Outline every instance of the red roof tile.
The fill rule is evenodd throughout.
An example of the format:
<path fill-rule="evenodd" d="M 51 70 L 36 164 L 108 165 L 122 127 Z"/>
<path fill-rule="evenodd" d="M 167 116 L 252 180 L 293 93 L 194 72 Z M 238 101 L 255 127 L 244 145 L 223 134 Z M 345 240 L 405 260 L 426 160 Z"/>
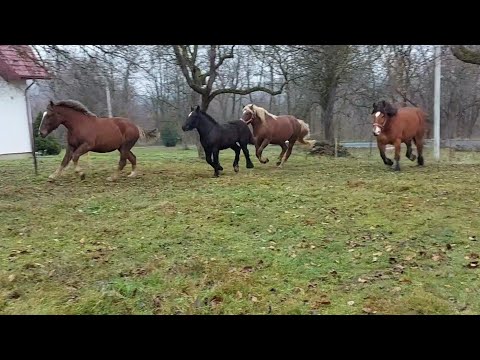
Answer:
<path fill-rule="evenodd" d="M 52 77 L 40 63 L 34 54 L 31 48 L 27 45 L 0 45 L 0 75 L 7 80 L 32 79 L 48 79 Z"/>

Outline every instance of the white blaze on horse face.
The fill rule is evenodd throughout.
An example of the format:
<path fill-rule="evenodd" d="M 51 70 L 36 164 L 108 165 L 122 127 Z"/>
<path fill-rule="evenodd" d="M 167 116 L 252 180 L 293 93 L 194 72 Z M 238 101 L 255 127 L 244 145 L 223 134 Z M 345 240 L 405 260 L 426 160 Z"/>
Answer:
<path fill-rule="evenodd" d="M 375 125 L 373 131 L 374 135 L 378 136 L 381 132 L 381 128 L 379 126 Z"/>
<path fill-rule="evenodd" d="M 189 113 L 188 117 L 190 117 L 192 115 L 193 111 Z"/>
<path fill-rule="evenodd" d="M 40 130 L 42 126 L 44 119 L 47 114 L 47 112 L 46 110 L 43 114 L 38 130 L 40 134 Z"/>
<path fill-rule="evenodd" d="M 375 117 L 378 118 L 380 116 L 381 112 L 379 112 L 379 111 L 375 113 Z"/>

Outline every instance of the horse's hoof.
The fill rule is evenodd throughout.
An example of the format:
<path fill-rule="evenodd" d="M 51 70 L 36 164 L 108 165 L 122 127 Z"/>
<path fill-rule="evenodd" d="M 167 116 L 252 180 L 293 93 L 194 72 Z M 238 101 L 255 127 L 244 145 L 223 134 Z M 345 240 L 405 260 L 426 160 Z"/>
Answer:
<path fill-rule="evenodd" d="M 412 162 L 416 160 L 417 159 L 416 155 L 412 155 L 410 158 L 410 159 Z"/>
<path fill-rule="evenodd" d="M 219 166 L 218 169 L 219 171 L 223 171 L 224 170 L 222 166 Z"/>
<path fill-rule="evenodd" d="M 47 180 L 49 182 L 54 182 L 55 181 L 55 177 L 49 176 Z"/>
<path fill-rule="evenodd" d="M 276 166 L 280 166 L 281 165 L 281 161 L 277 161 Z"/>
<path fill-rule="evenodd" d="M 239 166 L 234 166 L 234 170 L 235 172 L 239 172 Z"/>
<path fill-rule="evenodd" d="M 252 164 L 248 164 L 247 163 L 246 168 L 251 169 L 249 168 L 254 168 L 254 165 Z"/>
<path fill-rule="evenodd" d="M 132 172 L 126 177 L 131 178 L 137 177 L 135 176 L 137 175 L 136 172 Z"/>
<path fill-rule="evenodd" d="M 400 167 L 398 166 L 393 166 L 392 169 L 394 171 L 400 171 Z"/>

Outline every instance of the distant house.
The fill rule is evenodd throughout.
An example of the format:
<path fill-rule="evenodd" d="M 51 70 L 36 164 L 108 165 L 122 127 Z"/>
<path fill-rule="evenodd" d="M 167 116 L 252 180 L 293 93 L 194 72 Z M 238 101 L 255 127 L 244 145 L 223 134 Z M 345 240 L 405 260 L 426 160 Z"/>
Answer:
<path fill-rule="evenodd" d="M 28 89 L 32 80 L 39 79 L 50 79 L 51 75 L 37 61 L 31 48 L 26 45 L 0 45 L 0 157 L 6 155 L 25 154 L 32 153 L 33 148 L 32 127 L 30 108 L 27 95 Z"/>

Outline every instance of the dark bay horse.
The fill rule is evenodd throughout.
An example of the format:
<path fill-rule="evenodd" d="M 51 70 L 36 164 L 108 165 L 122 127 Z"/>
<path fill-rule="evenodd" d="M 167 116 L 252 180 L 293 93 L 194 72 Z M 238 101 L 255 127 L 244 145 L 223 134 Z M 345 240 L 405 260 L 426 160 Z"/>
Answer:
<path fill-rule="evenodd" d="M 73 160 L 75 171 L 84 180 L 86 176 L 78 164 L 79 157 L 90 151 L 100 153 L 105 153 L 117 150 L 121 153 L 118 168 L 107 180 L 112 181 L 117 179 L 120 171 L 125 167 L 127 159 L 132 165 L 132 172 L 127 176 L 136 177 L 136 156 L 132 153 L 131 149 L 139 139 L 152 140 L 158 137 L 157 129 L 146 131 L 138 126 L 128 119 L 119 117 L 107 118 L 98 117 L 87 109 L 83 104 L 74 100 L 64 100 L 56 103 L 50 102 L 40 124 L 39 133 L 43 138 L 62 124 L 67 128 L 67 147 L 65 155 L 61 164 L 57 170 L 48 177 L 51 181 L 60 175 L 69 162 Z"/>
<path fill-rule="evenodd" d="M 399 171 L 400 167 L 399 163 L 401 142 L 405 143 L 407 147 L 406 157 L 412 161 L 416 159 L 419 166 L 424 166 L 423 149 L 423 144 L 426 128 L 426 120 L 427 114 L 419 108 L 415 107 L 408 107 L 396 108 L 386 101 L 374 103 L 372 112 L 373 118 L 373 133 L 377 140 L 377 144 L 383 163 L 390 166 L 393 165 L 393 161 L 385 156 L 385 145 L 390 144 L 395 146 L 395 163 L 394 170 Z M 412 139 L 415 144 L 417 149 L 418 159 L 412 152 Z"/>
<path fill-rule="evenodd" d="M 220 165 L 219 158 L 219 151 L 225 149 L 230 148 L 235 151 L 235 158 L 233 163 L 234 171 L 238 173 L 239 169 L 238 165 L 241 149 L 246 157 L 246 168 L 254 168 L 249 155 L 248 144 L 254 144 L 253 136 L 249 128 L 244 122 L 238 120 L 222 124 L 217 123 L 212 117 L 205 112 L 201 111 L 199 105 L 194 109 L 192 106 L 191 111 L 182 127 L 182 131 L 189 131 L 195 129 L 199 132 L 200 137 L 200 141 L 205 151 L 207 163 L 213 167 L 214 171 L 214 176 L 218 178 L 219 172 L 224 168 Z"/>
<path fill-rule="evenodd" d="M 248 104 L 243 108 L 243 112 L 241 118 L 246 124 L 251 124 L 253 128 L 253 133 L 255 140 L 256 155 L 260 162 L 264 164 L 268 162 L 268 158 L 263 159 L 262 153 L 266 146 L 270 144 L 279 145 L 282 149 L 276 164 L 280 168 L 287 161 L 291 154 L 293 147 L 298 140 L 300 144 L 311 146 L 316 142 L 313 140 L 306 140 L 310 134 L 309 125 L 303 121 L 291 115 L 273 115 L 263 108 L 252 104 Z M 288 146 L 286 143 L 288 140 Z"/>

